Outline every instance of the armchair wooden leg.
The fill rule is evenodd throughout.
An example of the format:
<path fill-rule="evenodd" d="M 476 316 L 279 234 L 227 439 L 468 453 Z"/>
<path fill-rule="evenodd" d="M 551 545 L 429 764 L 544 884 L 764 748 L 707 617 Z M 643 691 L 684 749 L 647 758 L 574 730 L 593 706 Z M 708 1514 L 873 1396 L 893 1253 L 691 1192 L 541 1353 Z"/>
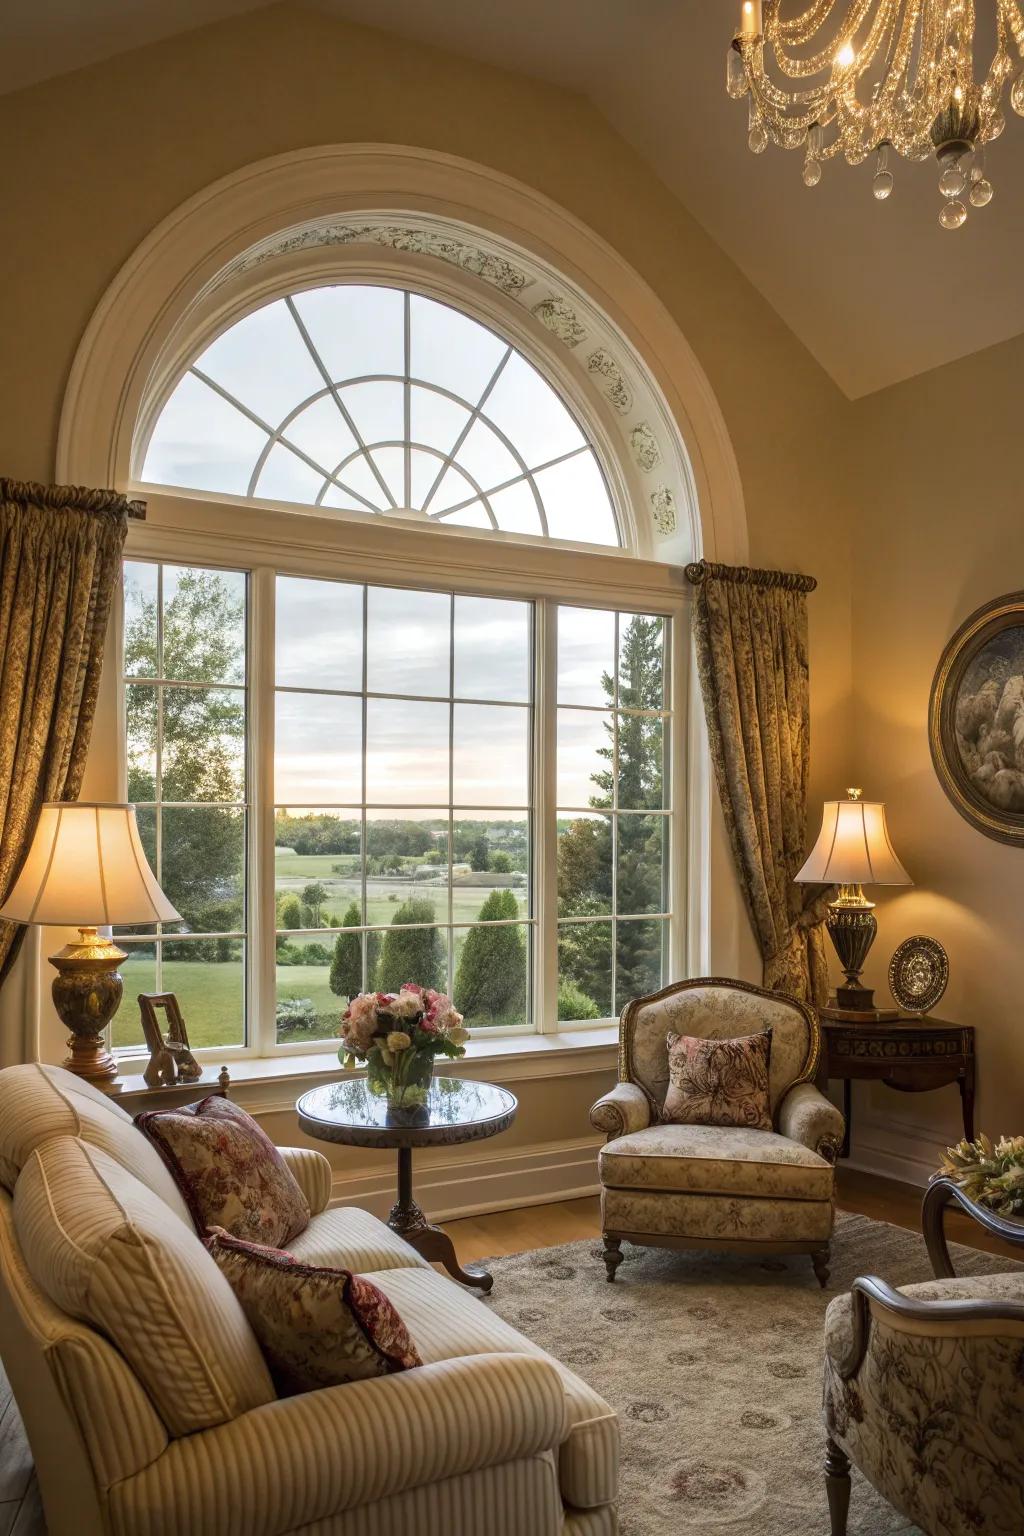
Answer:
<path fill-rule="evenodd" d="M 826 1288 L 830 1273 L 830 1244 L 826 1245 L 810 1254 L 815 1275 L 821 1287 Z"/>
<path fill-rule="evenodd" d="M 607 1272 L 606 1277 L 609 1283 L 614 1281 L 617 1268 L 622 1261 L 623 1256 L 621 1252 L 621 1240 L 605 1235 L 603 1256 Z"/>
<path fill-rule="evenodd" d="M 850 1477 L 850 1462 L 845 1453 L 831 1438 L 827 1438 L 824 1464 L 826 1481 L 826 1489 L 832 1536 L 847 1536 L 847 1525 L 851 1486 Z"/>

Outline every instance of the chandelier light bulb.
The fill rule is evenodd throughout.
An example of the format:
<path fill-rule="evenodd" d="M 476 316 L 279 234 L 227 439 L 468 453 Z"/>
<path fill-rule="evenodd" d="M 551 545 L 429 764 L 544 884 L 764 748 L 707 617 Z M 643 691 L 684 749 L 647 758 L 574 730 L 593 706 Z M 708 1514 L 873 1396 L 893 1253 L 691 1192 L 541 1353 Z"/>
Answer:
<path fill-rule="evenodd" d="M 856 54 L 851 42 L 848 41 L 841 46 L 835 57 L 835 63 L 837 68 L 841 70 L 848 70 L 854 63 L 856 58 Z"/>
<path fill-rule="evenodd" d="M 967 216 L 967 209 L 963 202 L 956 200 L 948 200 L 940 211 L 939 220 L 940 226 L 946 230 L 958 229 L 965 223 Z"/>
<path fill-rule="evenodd" d="M 994 194 L 994 189 L 991 182 L 983 176 L 973 183 L 970 190 L 969 199 L 973 207 L 980 208 L 986 206 L 991 201 Z"/>

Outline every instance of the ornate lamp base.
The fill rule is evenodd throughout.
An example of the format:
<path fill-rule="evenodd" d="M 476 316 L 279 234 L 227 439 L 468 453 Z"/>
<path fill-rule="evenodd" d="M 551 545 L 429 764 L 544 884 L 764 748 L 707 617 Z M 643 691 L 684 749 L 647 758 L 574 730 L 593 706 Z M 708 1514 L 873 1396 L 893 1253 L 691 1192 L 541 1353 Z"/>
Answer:
<path fill-rule="evenodd" d="M 829 905 L 826 926 L 846 977 L 846 984 L 836 988 L 836 1006 L 843 1010 L 866 1012 L 875 1010 L 873 989 L 865 987 L 860 983 L 860 974 L 877 932 L 877 924 L 872 903 L 866 899 L 860 886 L 840 886 L 839 897 Z"/>
<path fill-rule="evenodd" d="M 128 957 L 115 943 L 97 934 L 95 927 L 80 927 L 80 938 L 49 958 L 58 973 L 52 984 L 52 994 L 58 1016 L 71 1032 L 68 1039 L 70 1053 L 64 1063 L 65 1068 L 89 1080 L 104 1083 L 118 1076 L 118 1064 L 104 1042 L 104 1034 L 122 999 L 123 982 L 117 966 Z"/>

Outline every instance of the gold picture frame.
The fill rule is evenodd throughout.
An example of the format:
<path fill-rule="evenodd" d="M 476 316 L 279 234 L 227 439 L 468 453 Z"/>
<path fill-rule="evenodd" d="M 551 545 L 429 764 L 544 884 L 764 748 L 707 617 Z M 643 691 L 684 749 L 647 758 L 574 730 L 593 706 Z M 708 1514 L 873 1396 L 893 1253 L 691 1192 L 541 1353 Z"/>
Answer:
<path fill-rule="evenodd" d="M 1014 846 L 1024 847 L 1024 591 L 1003 596 L 976 610 L 955 633 L 944 650 L 932 684 L 929 709 L 929 740 L 933 763 L 942 788 L 961 816 L 985 835 Z"/>

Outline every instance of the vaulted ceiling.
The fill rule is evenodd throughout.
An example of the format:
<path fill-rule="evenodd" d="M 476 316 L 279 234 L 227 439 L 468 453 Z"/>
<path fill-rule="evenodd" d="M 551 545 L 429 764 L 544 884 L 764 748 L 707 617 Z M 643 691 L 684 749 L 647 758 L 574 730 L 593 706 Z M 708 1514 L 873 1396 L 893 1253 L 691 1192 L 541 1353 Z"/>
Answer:
<path fill-rule="evenodd" d="M 935 167 L 898 164 L 896 192 L 882 205 L 870 196 L 871 169 L 830 162 L 817 189 L 802 186 L 800 155 L 772 150 L 756 158 L 747 150 L 745 110 L 724 93 L 724 63 L 739 0 L 354 0 L 306 0 L 323 10 L 540 78 L 585 94 L 645 158 L 743 271 L 848 395 L 857 397 L 1024 332 L 1024 286 L 1019 279 L 1024 243 L 1024 123 L 1013 117 L 988 159 L 997 197 L 956 233 L 939 230 Z M 12 89 L 255 6 L 248 0 L 7 0 L 0 18 L 0 89 Z M 979 16 L 994 2 L 981 0 Z"/>

